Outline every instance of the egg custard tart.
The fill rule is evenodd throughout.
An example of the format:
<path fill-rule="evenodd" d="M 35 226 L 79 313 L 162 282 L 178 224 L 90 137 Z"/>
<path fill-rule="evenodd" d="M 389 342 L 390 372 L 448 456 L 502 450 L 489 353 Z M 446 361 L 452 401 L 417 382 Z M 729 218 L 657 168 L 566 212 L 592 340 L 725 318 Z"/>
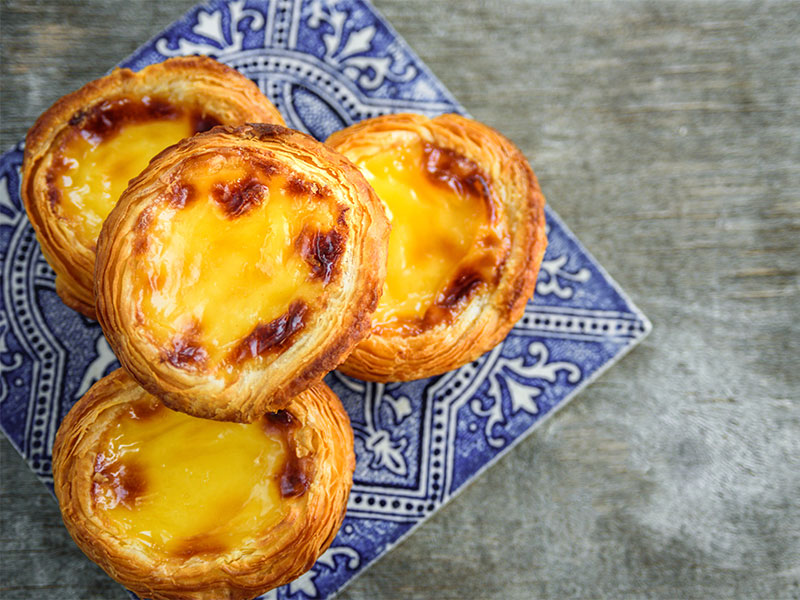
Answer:
<path fill-rule="evenodd" d="M 389 246 L 387 275 L 383 295 L 372 319 L 372 334 L 360 343 L 339 369 L 348 374 L 374 381 L 410 380 L 439 374 L 466 364 L 499 343 L 522 315 L 526 302 L 530 299 L 546 245 L 544 203 L 535 175 L 521 152 L 499 133 L 473 120 L 451 114 L 430 119 L 422 115 L 398 114 L 363 121 L 331 135 L 327 143 L 355 162 L 387 207 L 392 227 Z"/>
<path fill-rule="evenodd" d="M 281 116 L 253 82 L 233 69 L 209 58 L 193 56 L 170 59 L 162 63 L 149 66 L 136 73 L 121 68 L 60 99 L 38 119 L 27 135 L 22 172 L 21 195 L 46 259 L 56 272 L 56 290 L 65 304 L 94 319 L 93 275 L 96 242 L 102 223 L 131 179 L 140 173 L 158 152 L 184 138 L 217 125 L 241 125 L 248 122 L 283 123 Z"/>
<path fill-rule="evenodd" d="M 149 391 L 173 409 L 208 418 L 246 422 L 282 407 L 294 396 L 336 367 L 366 334 L 384 282 L 389 225 L 380 201 L 358 170 L 348 160 L 307 135 L 276 125 L 250 125 L 237 128 L 216 128 L 183 141 L 158 155 L 141 175 L 133 180 L 107 219 L 99 236 L 96 275 L 97 318 L 123 367 Z"/>
<path fill-rule="evenodd" d="M 249 599 L 290 581 L 307 571 L 333 540 L 344 516 L 355 464 L 352 428 L 338 397 L 322 382 L 292 399 L 282 411 L 262 415 L 249 425 L 201 419 L 168 409 L 120 369 L 97 382 L 72 408 L 58 429 L 53 454 L 54 485 L 64 522 L 77 545 L 112 577 L 145 599 Z"/>

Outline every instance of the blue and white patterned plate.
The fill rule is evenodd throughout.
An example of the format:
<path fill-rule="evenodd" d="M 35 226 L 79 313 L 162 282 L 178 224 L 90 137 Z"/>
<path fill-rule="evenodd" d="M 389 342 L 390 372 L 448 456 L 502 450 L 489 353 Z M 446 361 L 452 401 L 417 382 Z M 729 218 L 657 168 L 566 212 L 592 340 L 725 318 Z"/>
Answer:
<path fill-rule="evenodd" d="M 457 493 L 466 484 L 649 333 L 650 323 L 548 208 L 549 243 L 533 301 L 504 343 L 469 365 L 438 377 L 409 383 L 369 384 L 334 372 L 326 378 L 348 409 L 355 434 L 357 466 L 346 519 L 332 546 L 305 576 L 263 597 L 268 599 L 329 598 Z M 323 139 L 336 130 L 367 117 L 406 110 L 426 114 L 465 111 L 375 9 L 361 0 L 218 0 L 194 9 L 121 64 L 136 69 L 174 55 L 209 54 L 251 77 L 278 108 L 290 126 Z M 2 298 L 0 302 L 0 425 L 41 481 L 52 487 L 51 451 L 57 426 L 74 402 L 97 380 L 118 366 L 97 324 L 66 308 L 55 294 L 53 272 L 43 258 L 19 198 L 22 145 L 0 157 L 0 260 L 2 264 Z"/>

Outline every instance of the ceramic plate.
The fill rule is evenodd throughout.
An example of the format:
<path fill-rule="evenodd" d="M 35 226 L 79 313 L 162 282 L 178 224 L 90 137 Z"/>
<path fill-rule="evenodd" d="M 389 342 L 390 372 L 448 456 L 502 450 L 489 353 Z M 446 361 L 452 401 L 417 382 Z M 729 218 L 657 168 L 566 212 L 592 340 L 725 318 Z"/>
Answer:
<path fill-rule="evenodd" d="M 344 525 L 330 548 L 305 576 L 263 597 L 272 599 L 329 598 L 455 495 L 464 486 L 649 333 L 650 323 L 551 210 L 547 210 L 549 244 L 536 288 L 535 298 L 505 342 L 469 365 L 445 375 L 409 383 L 369 384 L 334 372 L 326 378 L 348 409 L 355 434 L 357 461 L 355 480 Z M 214 2 L 195 8 L 120 64 L 136 69 L 175 55 L 209 54 L 252 78 L 281 112 L 289 125 L 324 140 L 330 133 L 363 118 L 400 111 L 435 114 L 465 111 L 375 9 L 362 1 L 234 0 Z M 19 198 L 21 145 L 0 157 L 0 260 L 2 264 L 2 297 L 0 301 L 0 395 L 2 428 L 38 477 L 52 489 L 51 451 L 57 426 L 70 407 L 92 384 L 118 366 L 97 324 L 64 307 L 54 291 L 54 275 L 42 255 Z"/>

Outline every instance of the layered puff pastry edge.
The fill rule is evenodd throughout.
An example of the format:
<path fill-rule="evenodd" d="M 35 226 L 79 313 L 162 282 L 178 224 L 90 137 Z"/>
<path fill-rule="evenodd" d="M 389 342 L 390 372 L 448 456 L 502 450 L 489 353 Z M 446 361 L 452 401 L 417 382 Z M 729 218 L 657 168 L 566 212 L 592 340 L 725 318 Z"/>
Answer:
<path fill-rule="evenodd" d="M 332 541 L 343 520 L 355 464 L 352 429 L 339 399 L 323 382 L 294 397 L 281 412 L 265 415 L 248 425 L 199 419 L 167 409 L 120 369 L 98 381 L 70 411 L 58 430 L 53 455 L 54 485 L 64 522 L 77 545 L 112 577 L 143 598 L 170 600 L 249 599 L 290 581 L 307 571 Z"/>
<path fill-rule="evenodd" d="M 531 298 L 546 245 L 544 198 L 529 163 L 515 145 L 492 128 L 453 113 L 431 118 L 414 114 L 397 114 L 368 119 L 331 135 L 326 143 L 352 160 L 362 171 L 386 205 L 392 225 L 385 292 L 373 317 L 373 330 L 339 368 L 345 373 L 365 380 L 382 381 L 412 380 L 439 374 L 469 363 L 501 342 L 523 313 L 527 301 Z"/>
<path fill-rule="evenodd" d="M 103 220 L 131 178 L 137 175 L 158 152 L 184 138 L 217 125 L 241 125 L 248 122 L 284 123 L 281 116 L 253 82 L 233 69 L 208 57 L 190 56 L 169 59 L 136 72 L 126 69 L 118 69 L 61 98 L 41 116 L 27 134 L 22 171 L 21 197 L 45 256 L 56 273 L 56 290 L 66 305 L 94 319 L 93 276 L 96 238 Z"/>
<path fill-rule="evenodd" d="M 147 390 L 173 409 L 206 418 L 244 422 L 283 407 L 288 400 L 335 368 L 370 330 L 370 317 L 377 304 L 385 277 L 389 225 L 382 204 L 355 165 L 307 135 L 275 125 L 250 125 L 237 128 L 217 128 L 187 139 L 159 154 L 142 174 L 133 180 L 107 219 L 99 236 L 95 285 L 98 321 L 123 367 Z"/>

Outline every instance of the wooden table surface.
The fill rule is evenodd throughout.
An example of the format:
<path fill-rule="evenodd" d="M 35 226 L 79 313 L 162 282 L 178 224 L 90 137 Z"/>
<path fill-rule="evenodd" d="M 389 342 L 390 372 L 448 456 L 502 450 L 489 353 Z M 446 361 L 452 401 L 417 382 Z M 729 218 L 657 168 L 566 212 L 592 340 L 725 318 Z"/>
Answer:
<path fill-rule="evenodd" d="M 532 161 L 549 202 L 655 324 L 649 338 L 342 593 L 341 599 L 410 598 L 800 598 L 800 77 L 800 2 L 665 1 L 629 2 L 377 0 L 377 6 L 472 114 L 510 136 Z M 1 0 L 0 117 L 3 149 L 20 139 L 39 114 L 62 95 L 95 78 L 186 11 L 195 1 Z M 0 596 L 4 599 L 126 598 L 122 590 L 76 548 L 61 524 L 56 504 L 3 437 L 0 552 Z"/>

